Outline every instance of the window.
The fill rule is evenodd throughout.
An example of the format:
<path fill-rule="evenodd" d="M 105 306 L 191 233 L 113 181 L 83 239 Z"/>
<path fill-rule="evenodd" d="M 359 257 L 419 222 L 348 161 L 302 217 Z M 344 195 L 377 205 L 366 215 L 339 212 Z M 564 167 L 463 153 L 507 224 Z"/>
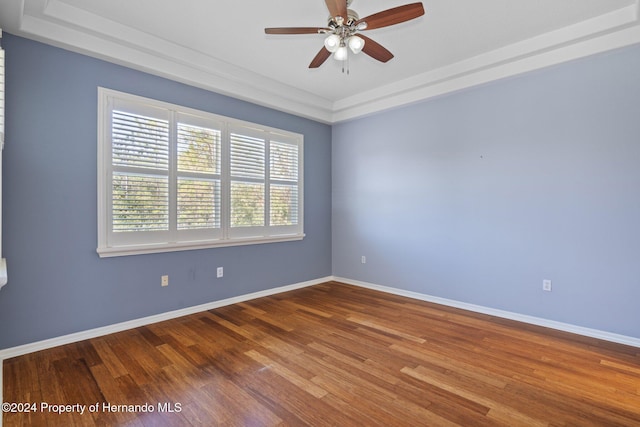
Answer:
<path fill-rule="evenodd" d="M 98 252 L 102 257 L 303 239 L 303 135 L 257 125 L 136 96 L 99 88 L 98 183 Z"/>

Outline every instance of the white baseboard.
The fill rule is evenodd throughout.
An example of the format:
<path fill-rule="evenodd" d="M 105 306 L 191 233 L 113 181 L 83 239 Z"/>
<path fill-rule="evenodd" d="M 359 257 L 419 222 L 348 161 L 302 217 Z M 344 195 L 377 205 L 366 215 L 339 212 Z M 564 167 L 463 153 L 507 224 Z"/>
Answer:
<path fill-rule="evenodd" d="M 19 346 L 0 350 L 0 402 L 4 402 L 3 397 L 3 363 L 5 359 L 20 356 L 42 350 L 106 335 L 160 322 L 225 306 L 294 290 L 304 288 L 333 280 L 333 276 L 322 278 L 266 290 L 238 296 L 208 303 L 185 308 L 116 324 L 88 330 Z M 0 427 L 2 427 L 2 416 L 0 412 Z"/>
<path fill-rule="evenodd" d="M 576 334 L 640 348 L 640 338 L 631 337 L 608 332 L 521 314 L 467 303 L 420 293 L 336 276 L 330 276 L 238 296 L 137 319 L 40 341 L 6 349 L 0 351 L 0 361 L 10 358 L 71 343 L 77 342 L 184 316 L 254 299 L 312 286 L 330 281 L 334 281 L 397 295 L 498 317 L 550 328 Z M 0 369 L 0 382 L 2 373 Z"/>
<path fill-rule="evenodd" d="M 293 290 L 307 287 L 331 281 L 335 281 L 392 294 L 466 310 L 550 328 L 580 335 L 640 348 L 640 338 L 631 337 L 526 315 L 476 305 L 395 288 L 334 276 L 329 276 L 322 278 L 243 295 L 142 318 L 76 333 L 6 349 L 0 351 L 0 403 L 2 399 L 3 384 L 2 371 L 2 363 L 4 359 L 20 356 L 34 352 L 101 336 L 180 317 L 262 297 L 269 296 Z M 0 427 L 2 426 L 2 419 L 0 415 Z"/>
<path fill-rule="evenodd" d="M 189 315 L 221 307 L 254 299 L 273 295 L 322 283 L 333 280 L 332 276 L 293 284 L 225 299 L 177 310 L 106 326 L 23 345 L 6 349 L 0 351 L 0 362 L 5 359 L 19 356 L 42 350 L 98 337 L 151 324 Z M 0 369 L 0 382 L 2 372 Z"/>
<path fill-rule="evenodd" d="M 38 351 L 102 336 L 151 324 L 197 313 L 258 298 L 268 296 L 327 282 L 333 280 L 333 276 L 313 280 L 284 286 L 203 304 L 160 314 L 84 331 L 11 348 L 0 350 L 0 403 L 3 402 L 3 360 L 23 355 Z M 3 421 L 2 413 L 0 413 L 0 427 L 2 427 Z"/>
<path fill-rule="evenodd" d="M 395 288 L 339 277 L 333 276 L 334 281 L 406 297 L 429 302 L 489 315 L 553 329 L 598 339 L 640 348 L 640 338 L 632 337 L 555 321 L 487 307 L 462 302 Z"/>

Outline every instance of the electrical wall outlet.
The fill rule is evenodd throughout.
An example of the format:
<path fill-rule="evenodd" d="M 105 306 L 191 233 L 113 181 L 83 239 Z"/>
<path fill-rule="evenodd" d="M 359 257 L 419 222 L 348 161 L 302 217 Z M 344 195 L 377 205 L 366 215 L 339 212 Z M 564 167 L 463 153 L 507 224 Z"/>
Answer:
<path fill-rule="evenodd" d="M 224 273 L 223 272 L 223 267 L 218 267 L 216 273 L 216 277 L 218 278 L 222 278 Z"/>
<path fill-rule="evenodd" d="M 552 281 L 547 279 L 546 279 L 544 280 L 543 281 L 543 288 L 542 286 L 543 291 L 551 292 L 552 290 Z"/>
<path fill-rule="evenodd" d="M 169 277 L 168 275 L 165 275 L 161 276 L 161 286 L 164 287 L 168 286 L 169 284 Z"/>
<path fill-rule="evenodd" d="M 362 264 L 366 264 L 366 256 L 362 256 L 361 258 L 361 262 Z"/>

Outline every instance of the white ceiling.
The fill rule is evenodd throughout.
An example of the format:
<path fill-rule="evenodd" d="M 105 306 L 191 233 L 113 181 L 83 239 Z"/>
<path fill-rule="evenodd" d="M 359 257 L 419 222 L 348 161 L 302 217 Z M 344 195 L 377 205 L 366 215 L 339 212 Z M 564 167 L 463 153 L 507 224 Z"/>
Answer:
<path fill-rule="evenodd" d="M 307 65 L 323 45 L 323 35 L 264 35 L 264 27 L 299 26 L 322 27 L 326 25 L 328 14 L 324 0 L 248 0 L 242 1 L 176 0 L 0 0 L 0 28 L 11 33 L 83 53 L 207 89 L 328 123 L 339 122 L 471 86 L 611 49 L 640 42 L 639 0 L 422 0 L 426 14 L 420 18 L 390 27 L 369 31 L 365 34 L 388 49 L 396 56 L 385 65 L 363 54 L 349 56 L 349 75 L 342 73 L 342 64 L 329 58 L 320 69 L 310 70 Z M 417 0 L 354 0 L 351 6 L 362 17 Z"/>

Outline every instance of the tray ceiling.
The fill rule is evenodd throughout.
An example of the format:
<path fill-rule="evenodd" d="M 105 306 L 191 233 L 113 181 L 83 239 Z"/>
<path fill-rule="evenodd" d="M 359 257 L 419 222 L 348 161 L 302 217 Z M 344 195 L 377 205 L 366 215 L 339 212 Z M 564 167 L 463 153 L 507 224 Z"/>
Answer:
<path fill-rule="evenodd" d="M 214 2 L 203 0 L 18 0 L 0 2 L 0 25 L 5 31 L 281 110 L 328 123 L 343 121 L 483 83 L 608 50 L 640 42 L 640 27 L 638 23 L 638 0 L 424 0 L 425 16 L 391 27 L 368 31 L 367 35 L 394 53 L 395 57 L 384 65 L 363 54 L 350 56 L 348 74 L 342 72 L 342 63 L 329 59 L 320 69 L 310 70 L 308 64 L 322 46 L 323 37 L 319 35 L 274 36 L 264 34 L 264 27 L 297 26 L 325 26 L 328 14 L 323 0 L 247 0 L 240 2 Z M 351 7 L 363 16 L 413 1 L 354 0 Z"/>

